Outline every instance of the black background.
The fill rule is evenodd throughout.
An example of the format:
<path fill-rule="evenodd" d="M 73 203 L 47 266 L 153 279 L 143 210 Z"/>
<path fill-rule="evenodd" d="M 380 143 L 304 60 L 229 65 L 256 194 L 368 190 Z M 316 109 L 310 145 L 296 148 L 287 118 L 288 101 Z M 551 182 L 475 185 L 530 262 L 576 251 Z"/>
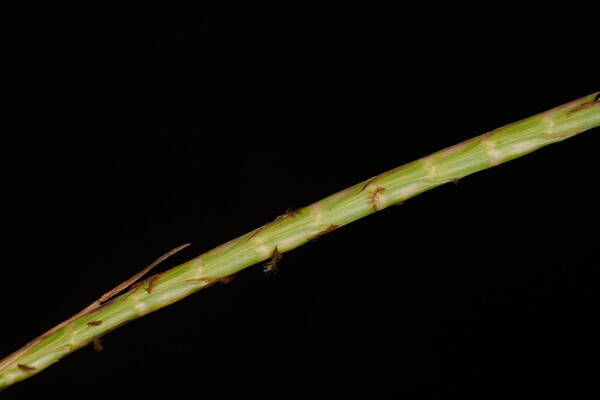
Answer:
<path fill-rule="evenodd" d="M 8 97 L 11 125 L 4 140 L 4 265 L 2 269 L 0 352 L 3 356 L 68 317 L 175 246 L 191 241 L 192 246 L 157 268 L 164 270 L 259 226 L 292 208 L 300 207 L 381 172 L 476 135 L 599 90 L 591 27 L 582 21 L 578 28 L 522 15 L 520 8 L 442 9 L 417 10 L 382 4 L 170 2 L 124 6 L 104 4 L 82 8 L 30 12 L 8 38 L 15 55 L 6 59 L 13 71 L 4 78 L 14 89 Z M 400 207 L 392 207 L 284 255 L 277 274 L 266 276 L 258 266 L 242 272 L 228 285 L 217 285 L 106 335 L 101 354 L 87 347 L 1 394 L 5 398 L 118 396 L 152 398 L 161 394 L 213 398 L 495 398 L 517 393 L 538 397 L 550 394 L 582 394 L 593 387 L 598 356 L 597 302 L 597 130 L 419 196 Z M 554 15 L 567 21 L 587 14 L 581 8 L 576 15 Z"/>

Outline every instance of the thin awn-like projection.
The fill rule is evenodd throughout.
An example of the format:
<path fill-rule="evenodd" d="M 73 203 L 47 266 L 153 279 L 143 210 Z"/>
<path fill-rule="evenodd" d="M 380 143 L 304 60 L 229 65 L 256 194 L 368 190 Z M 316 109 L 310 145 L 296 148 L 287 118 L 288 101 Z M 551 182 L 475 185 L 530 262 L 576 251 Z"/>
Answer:
<path fill-rule="evenodd" d="M 381 174 L 334 194 L 308 206 L 281 216 L 269 223 L 167 271 L 138 281 L 159 262 L 187 245 L 182 246 L 166 254 L 150 266 L 107 293 L 80 312 L 29 343 L 0 362 L 0 391 L 39 372 L 68 354 L 90 343 L 100 349 L 99 337 L 132 320 L 164 307 L 216 282 L 229 280 L 234 273 L 267 259 L 266 270 L 274 269 L 282 254 L 349 223 L 441 185 L 519 157 L 552 143 L 558 142 L 600 125 L 600 91 L 561 106 L 494 130 Z"/>

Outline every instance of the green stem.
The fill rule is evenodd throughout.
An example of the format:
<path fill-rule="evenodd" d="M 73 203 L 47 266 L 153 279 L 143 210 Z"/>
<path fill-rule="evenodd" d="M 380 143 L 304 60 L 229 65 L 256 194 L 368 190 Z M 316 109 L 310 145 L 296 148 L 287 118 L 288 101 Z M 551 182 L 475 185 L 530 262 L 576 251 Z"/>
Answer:
<path fill-rule="evenodd" d="M 111 299 L 104 296 L 84 310 L 28 344 L 0 362 L 0 390 L 39 372 L 68 354 L 86 345 L 127 322 L 164 307 L 252 265 L 268 259 L 272 260 L 268 268 L 272 268 L 281 254 L 356 220 L 387 207 L 404 201 L 423 192 L 471 174 L 500 164 L 600 125 L 600 91 L 566 104 L 473 138 L 364 181 L 301 209 L 288 213 L 265 225 L 163 273 L 155 275 L 134 286 L 127 292 Z"/>

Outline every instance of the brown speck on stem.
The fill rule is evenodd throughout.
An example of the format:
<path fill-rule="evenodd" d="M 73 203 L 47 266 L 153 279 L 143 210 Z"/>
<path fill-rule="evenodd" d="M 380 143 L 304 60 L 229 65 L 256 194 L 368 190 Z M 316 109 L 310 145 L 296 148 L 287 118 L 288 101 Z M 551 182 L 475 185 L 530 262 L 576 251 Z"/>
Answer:
<path fill-rule="evenodd" d="M 156 282 L 160 275 L 161 274 L 157 274 L 147 279 L 148 283 L 148 285 L 145 289 L 148 294 L 151 294 L 152 292 L 152 291 L 156 285 Z"/>
<path fill-rule="evenodd" d="M 292 217 L 297 215 L 301 211 L 298 209 L 288 208 L 284 214 L 282 215 L 277 216 L 273 222 L 278 221 L 287 217 Z"/>
<path fill-rule="evenodd" d="M 204 285 L 204 288 L 207 288 L 211 286 L 218 281 L 218 280 L 211 278 L 194 278 L 190 279 L 187 279 L 186 282 L 205 282 L 207 283 L 205 287 Z"/>
<path fill-rule="evenodd" d="M 454 178 L 452 181 L 452 182 L 454 185 L 458 185 L 460 181 L 460 179 L 458 178 Z"/>
<path fill-rule="evenodd" d="M 594 100 L 580 105 L 569 111 L 568 114 L 576 113 L 577 112 L 583 109 L 584 109 L 598 105 L 600 105 L 600 100 L 598 100 L 598 95 L 597 95 Z"/>
<path fill-rule="evenodd" d="M 379 211 L 379 200 L 380 194 L 384 192 L 386 188 L 378 186 L 380 187 L 376 187 L 374 191 L 369 195 L 369 201 L 372 207 L 375 211 Z"/>
<path fill-rule="evenodd" d="M 331 224 L 333 225 L 330 225 L 326 228 L 315 235 L 312 239 L 313 240 L 315 240 L 319 238 L 324 235 L 334 231 L 339 228 L 339 225 Z"/>
<path fill-rule="evenodd" d="M 235 275 L 236 274 L 234 274 L 220 278 L 197 278 L 187 279 L 186 282 L 206 282 L 207 284 L 205 287 L 213 286 L 212 285 L 217 282 L 225 283 L 225 284 L 229 283 L 234 279 Z"/>
<path fill-rule="evenodd" d="M 272 224 L 280 221 L 284 219 L 284 218 L 291 217 L 298 215 L 300 213 L 300 209 L 287 209 L 287 210 L 284 214 L 277 216 L 274 220 L 269 223 L 265 224 L 258 228 L 248 237 L 247 241 L 250 241 L 252 239 L 266 227 Z"/>
<path fill-rule="evenodd" d="M 379 175 L 374 177 L 373 177 L 367 180 L 363 186 L 362 187 L 360 191 L 361 192 L 365 190 L 373 181 L 379 177 Z"/>
<path fill-rule="evenodd" d="M 282 254 L 278 251 L 277 247 L 275 247 L 271 256 L 271 259 L 264 266 L 264 272 L 268 274 L 276 272 L 277 266 L 282 257 Z"/>
<path fill-rule="evenodd" d="M 31 371 L 36 370 L 36 368 L 25 364 L 18 364 L 18 368 L 22 370 L 23 371 Z"/>
<path fill-rule="evenodd" d="M 98 326 L 102 324 L 102 321 L 98 320 L 93 320 L 95 321 L 91 321 L 86 324 L 93 327 L 94 326 Z"/>
<path fill-rule="evenodd" d="M 268 225 L 269 224 L 265 224 L 258 228 L 248 237 L 247 241 L 249 241 L 255 237 L 262 229 Z"/>
<path fill-rule="evenodd" d="M 93 345 L 94 350 L 98 352 L 102 351 L 104 348 L 102 344 L 101 345 L 101 340 L 98 336 L 97 338 L 94 338 L 92 343 Z"/>
<path fill-rule="evenodd" d="M 226 276 L 218 280 L 222 283 L 227 284 L 231 282 L 235 277 L 235 274 L 231 274 L 233 275 Z"/>

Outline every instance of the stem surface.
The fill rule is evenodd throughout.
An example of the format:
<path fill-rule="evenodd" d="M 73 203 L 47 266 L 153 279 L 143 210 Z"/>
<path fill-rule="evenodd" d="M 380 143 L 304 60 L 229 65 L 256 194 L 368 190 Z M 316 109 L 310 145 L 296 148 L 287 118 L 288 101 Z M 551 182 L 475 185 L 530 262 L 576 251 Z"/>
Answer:
<path fill-rule="evenodd" d="M 282 254 L 349 223 L 441 185 L 519 157 L 552 143 L 558 142 L 600 125 L 600 91 L 545 112 L 508 125 L 455 145 L 366 180 L 305 207 L 281 216 L 269 223 L 165 272 L 154 275 L 131 287 L 129 291 L 116 297 L 113 290 L 76 315 L 37 338 L 0 362 L 0 390 L 39 372 L 68 354 L 92 342 L 99 347 L 97 339 L 127 322 L 164 307 L 216 282 L 227 280 L 229 276 L 245 268 L 265 260 L 272 259 L 266 268 L 273 268 Z M 121 290 L 138 279 L 138 275 L 116 288 Z"/>

